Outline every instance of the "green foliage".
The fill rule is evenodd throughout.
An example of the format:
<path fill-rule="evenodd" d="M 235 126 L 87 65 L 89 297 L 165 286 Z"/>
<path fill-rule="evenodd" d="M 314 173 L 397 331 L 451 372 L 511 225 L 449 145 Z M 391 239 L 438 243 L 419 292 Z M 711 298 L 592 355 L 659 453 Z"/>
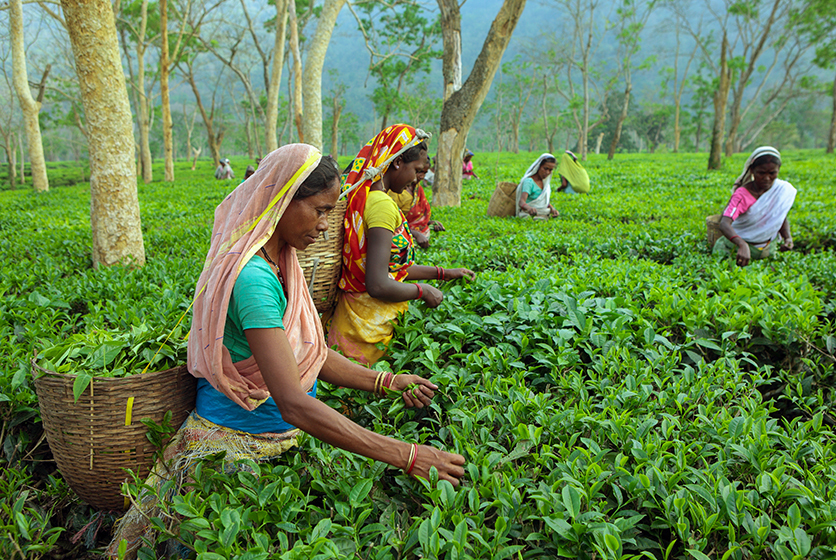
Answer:
<path fill-rule="evenodd" d="M 440 23 L 435 19 L 431 21 L 425 13 L 424 7 L 417 3 L 396 3 L 391 6 L 381 6 L 377 3 L 363 3 L 358 6 L 364 17 L 358 22 L 371 51 L 369 74 L 376 78 L 377 84 L 371 96 L 376 112 L 388 123 L 387 118 L 398 114 L 412 105 L 408 96 L 404 97 L 406 87 L 412 85 L 419 74 L 429 74 L 431 61 L 441 57 L 441 52 L 434 48 L 441 34 Z"/>
<path fill-rule="evenodd" d="M 585 162 L 593 184 L 590 196 L 553 195 L 560 218 L 544 222 L 484 217 L 496 181 L 515 181 L 537 154 L 480 154 L 479 177 L 465 184 L 462 208 L 434 208 L 448 232 L 433 234 L 431 249 L 419 253 L 420 263 L 471 267 L 479 272 L 475 282 L 442 284 L 446 298 L 437 310 L 414 304 L 397 327 L 390 353 L 378 368 L 424 375 L 440 387 L 431 408 L 405 409 L 401 400 L 321 385 L 319 397 L 363 426 L 383 434 L 459 452 L 468 459 L 463 485 L 409 479 L 396 470 L 303 436 L 299 448 L 268 464 L 222 465 L 220 456 L 200 463 L 185 494 L 163 502 L 159 542 L 147 542 L 139 558 L 163 558 L 162 541 L 173 539 L 201 558 L 545 558 L 821 558 L 833 556 L 836 538 L 833 394 L 836 306 L 836 217 L 831 186 L 836 179 L 830 159 L 799 152 L 785 154 L 781 174 L 800 190 L 790 217 L 797 249 L 739 270 L 730 259 L 709 255 L 704 242 L 704 216 L 720 212 L 746 154 L 735 155 L 723 172 L 704 172 L 704 155 L 619 155 L 610 163 L 602 155 Z M 27 360 L 37 348 L 58 368 L 103 360 L 107 371 L 148 362 L 141 354 L 172 329 L 188 305 L 207 248 L 213 210 L 233 184 L 193 178 L 184 170 L 178 183 L 139 186 L 148 263 L 143 269 L 90 267 L 89 198 L 83 185 L 43 193 L 0 192 L 0 230 L 0 255 L 6 274 L 2 277 L 0 407 L 5 461 L 0 490 L 7 506 L 0 518 L 9 536 L 0 543 L 3 557 L 14 557 L 14 546 L 54 547 L 60 513 L 54 498 L 27 480 L 41 476 L 26 459 L 43 456 Z M 17 526 L 13 510 L 26 489 L 22 505 L 28 525 Z M 161 442 L 169 428 L 150 425 L 152 441 Z M 169 343 L 174 358 L 189 318 Z"/>

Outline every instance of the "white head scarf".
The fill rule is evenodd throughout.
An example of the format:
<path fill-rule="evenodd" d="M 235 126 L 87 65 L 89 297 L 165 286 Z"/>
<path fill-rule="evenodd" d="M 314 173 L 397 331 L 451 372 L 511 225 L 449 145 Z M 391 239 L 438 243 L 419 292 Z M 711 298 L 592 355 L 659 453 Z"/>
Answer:
<path fill-rule="evenodd" d="M 736 189 L 753 179 L 753 177 L 750 169 L 754 161 L 760 157 L 766 155 L 771 155 L 775 157 L 779 160 L 779 166 L 781 161 L 781 156 L 778 150 L 770 146 L 762 146 L 755 149 L 745 162 L 742 173 L 738 176 L 733 185 L 733 189 Z"/>
<path fill-rule="evenodd" d="M 530 177 L 536 174 L 545 159 L 550 158 L 556 161 L 555 156 L 549 153 L 544 153 L 534 161 L 526 171 L 522 177 L 516 191 L 516 213 L 519 213 L 520 209 L 520 199 L 522 191 L 522 184 L 526 178 Z M 544 179 L 543 180 L 543 191 L 538 199 L 542 199 L 544 197 L 547 202 L 550 198 L 550 184 L 551 174 Z"/>

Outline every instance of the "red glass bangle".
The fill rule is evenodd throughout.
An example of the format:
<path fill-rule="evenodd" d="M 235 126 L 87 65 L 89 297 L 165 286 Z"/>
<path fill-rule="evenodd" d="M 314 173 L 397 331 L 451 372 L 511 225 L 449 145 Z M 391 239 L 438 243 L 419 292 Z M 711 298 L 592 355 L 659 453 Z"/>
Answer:
<path fill-rule="evenodd" d="M 416 285 L 418 289 L 418 295 L 416 299 L 422 299 L 423 294 L 423 290 L 420 284 L 416 284 Z"/>

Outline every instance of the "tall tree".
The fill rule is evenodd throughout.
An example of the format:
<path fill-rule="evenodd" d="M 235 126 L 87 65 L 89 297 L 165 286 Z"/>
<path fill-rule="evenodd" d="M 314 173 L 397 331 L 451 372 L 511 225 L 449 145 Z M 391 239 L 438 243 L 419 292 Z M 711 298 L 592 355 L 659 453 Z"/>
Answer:
<path fill-rule="evenodd" d="M 296 9 L 296 5 L 295 1 L 291 1 L 289 7 L 290 45 L 292 64 L 292 81 L 288 81 L 289 87 L 292 87 L 290 96 L 294 117 L 294 122 L 296 126 L 298 141 L 305 142 L 303 126 L 302 67 L 302 61 L 300 45 L 299 32 L 300 27 Z"/>
<path fill-rule="evenodd" d="M 620 72 L 624 80 L 625 88 L 622 103 L 621 111 L 617 119 L 616 126 L 608 152 L 608 160 L 612 160 L 621 137 L 623 124 L 627 117 L 633 84 L 632 80 L 633 72 L 649 67 L 652 57 L 641 62 L 634 69 L 634 56 L 638 54 L 641 46 L 641 35 L 656 3 L 655 0 L 623 0 L 617 11 L 617 35 Z"/>
<path fill-rule="evenodd" d="M 140 266 L 145 264 L 145 257 L 137 192 L 131 114 L 118 44 L 113 8 L 108 0 L 60 0 L 72 45 L 87 121 L 91 174 L 91 218 L 94 266 L 106 266 L 127 261 Z"/>
<path fill-rule="evenodd" d="M 432 60 L 440 57 L 442 53 L 433 48 L 441 34 L 439 22 L 425 16 L 421 5 L 412 2 L 387 4 L 376 2 L 365 2 L 358 7 L 365 16 L 361 17 L 352 9 L 370 55 L 369 73 L 377 82 L 371 97 L 377 113 L 383 119 L 379 128 L 384 129 L 389 122 L 390 115 L 396 114 L 405 108 L 404 89 L 413 84 L 417 75 L 429 73 Z M 411 32 L 404 33 L 405 28 Z"/>
<path fill-rule="evenodd" d="M 562 31 L 563 35 L 571 37 L 569 47 L 560 55 L 566 59 L 558 63 L 566 69 L 568 94 L 558 90 L 570 103 L 578 131 L 578 140 L 576 150 L 581 159 L 586 159 L 590 133 L 608 118 L 606 99 L 610 89 L 615 84 L 615 75 L 606 81 L 598 96 L 596 107 L 602 109 L 599 117 L 594 123 L 590 122 L 593 109 L 593 95 L 597 87 L 593 76 L 596 72 L 596 54 L 606 33 L 606 23 L 610 18 L 609 14 L 596 13 L 601 4 L 601 0 L 551 0 L 565 16 L 566 27 Z M 575 102 L 574 79 L 574 72 L 580 72 L 580 106 Z M 603 3 L 611 8 L 616 4 Z"/>
<path fill-rule="evenodd" d="M 321 97 L 322 75 L 325 56 L 338 15 L 346 0 L 325 0 L 318 19 L 317 27 L 306 55 L 305 70 L 302 81 L 304 118 L 303 125 L 303 134 L 306 142 L 320 149 L 323 149 L 322 124 L 322 101 Z"/>
<path fill-rule="evenodd" d="M 725 154 L 728 158 L 739 149 L 738 133 L 743 115 L 742 104 L 747 87 L 751 82 L 752 76 L 760 64 L 760 57 L 770 45 L 775 52 L 774 63 L 779 59 L 779 53 L 787 43 L 785 36 L 775 39 L 774 29 L 789 12 L 790 0 L 773 0 L 770 5 L 764 6 L 767 10 L 759 10 L 759 2 L 734 4 L 730 5 L 728 9 L 744 23 L 738 27 L 738 38 L 742 46 L 742 54 L 736 57 L 734 70 L 737 75 L 732 86 L 732 102 L 730 108 L 730 122 L 725 147 Z M 759 15 L 763 12 L 768 14 L 765 19 Z M 766 41 L 772 37 L 771 45 Z"/>
<path fill-rule="evenodd" d="M 27 72 L 24 46 L 22 5 L 21 0 L 10 0 L 10 35 L 12 47 L 13 71 L 14 86 L 24 118 L 34 190 L 43 192 L 50 190 L 46 170 L 41 133 L 38 117 L 42 103 L 46 79 L 49 71 L 48 65 L 39 86 L 38 99 L 33 98 L 30 90 Z"/>
<path fill-rule="evenodd" d="M 224 139 L 225 133 L 225 129 L 223 122 L 218 123 L 216 119 L 220 111 L 216 103 L 217 92 L 224 76 L 220 74 L 216 77 L 211 97 L 211 103 L 209 109 L 207 110 L 199 89 L 192 57 L 188 57 L 183 59 L 179 66 L 184 73 L 193 93 L 205 127 L 207 135 L 207 141 L 214 163 L 217 164 L 221 158 L 220 149 Z"/>
<path fill-rule="evenodd" d="M 200 38 L 205 49 L 213 54 L 238 77 L 246 93 L 248 102 L 246 107 L 250 113 L 249 118 L 254 122 L 258 121 L 265 122 L 264 108 L 260 102 L 260 96 L 256 94 L 256 86 L 251 78 L 249 70 L 250 64 L 247 46 L 244 41 L 248 31 L 247 27 L 234 28 L 230 26 L 225 27 L 228 36 L 223 42 L 217 40 L 216 36 L 209 37 L 202 34 Z M 262 150 L 261 137 L 257 135 L 255 139 L 259 157 L 263 156 Z"/>
<path fill-rule="evenodd" d="M 339 153 L 339 146 L 338 144 L 340 119 L 346 103 L 344 96 L 346 89 L 345 84 L 339 80 L 338 73 L 334 68 L 328 71 L 332 84 L 329 94 L 324 101 L 331 109 L 330 120 L 331 140 L 331 153 L 335 158 Z"/>
<path fill-rule="evenodd" d="M 137 71 L 133 88 L 136 96 L 137 114 L 137 125 L 139 132 L 139 155 L 142 178 L 145 183 L 153 181 L 153 162 L 150 147 L 150 132 L 152 111 L 150 105 L 150 101 L 146 87 L 146 76 L 145 57 L 148 47 L 155 37 L 148 38 L 148 0 L 142 0 L 137 4 L 136 2 L 122 6 L 118 22 L 127 28 L 136 45 Z M 123 47 L 127 50 L 127 42 Z"/>
<path fill-rule="evenodd" d="M 169 95 L 169 83 L 170 59 L 168 33 L 168 0 L 160 0 L 159 4 L 160 14 L 160 36 L 161 40 L 160 69 L 160 83 L 164 152 L 164 182 L 174 182 L 172 123 Z"/>
<path fill-rule="evenodd" d="M 729 46 L 727 37 L 724 33 L 721 45 L 721 52 L 717 85 L 714 94 L 714 117 L 709 158 L 708 169 L 716 170 L 722 168 L 722 156 L 721 156 L 726 116 L 726 108 L 731 80 L 731 71 L 728 61 Z"/>
<path fill-rule="evenodd" d="M 831 0 L 810 0 L 805 9 L 796 9 L 792 15 L 792 22 L 798 26 L 801 33 L 806 36 L 815 47 L 815 53 L 814 64 L 820 68 L 831 70 L 836 66 L 836 3 Z M 836 76 L 834 76 L 830 92 L 831 96 L 831 117 L 826 149 L 826 153 L 833 153 L 836 146 Z"/>
<path fill-rule="evenodd" d="M 508 78 L 497 87 L 498 92 L 506 101 L 506 110 L 498 110 L 498 116 L 502 122 L 507 123 L 510 127 L 510 150 L 515 153 L 519 153 L 520 135 L 520 129 L 526 107 L 534 90 L 536 82 L 531 62 L 523 61 L 521 56 L 516 56 L 513 61 L 502 64 L 501 72 Z"/>
<path fill-rule="evenodd" d="M 442 206 L 460 206 L 462 179 L 461 170 L 461 159 L 467 135 L 488 92 L 503 55 L 526 4 L 526 0 L 504 0 L 492 24 L 471 72 L 466 81 L 462 85 L 461 38 L 461 15 L 458 0 L 437 0 L 440 8 L 444 50 L 443 59 L 444 98 L 438 143 L 437 177 L 434 183 L 433 203 Z"/>
<path fill-rule="evenodd" d="M 667 88 L 668 83 L 672 83 L 672 94 L 674 102 L 674 127 L 673 150 L 676 154 L 679 150 L 681 134 L 681 112 L 682 96 L 688 83 L 688 76 L 691 65 L 699 49 L 699 44 L 694 45 L 681 73 L 680 71 L 680 57 L 682 26 L 679 20 L 679 13 L 676 13 L 676 19 L 673 23 L 676 44 L 673 57 L 673 66 L 664 68 L 663 90 Z"/>
<path fill-rule="evenodd" d="M 160 52 L 160 84 L 164 155 L 164 181 L 169 182 L 174 181 L 174 150 L 172 130 L 173 127 L 169 96 L 170 95 L 169 82 L 170 71 L 176 64 L 183 51 L 184 42 L 192 41 L 195 35 L 195 28 L 189 29 L 189 16 L 192 5 L 192 0 L 186 0 L 179 8 L 176 1 L 160 0 L 160 16 L 159 21 L 161 45 Z M 169 9 L 179 18 L 179 28 L 173 48 L 170 52 L 168 22 Z M 209 12 L 204 10 L 204 14 Z"/>
<path fill-rule="evenodd" d="M 799 94 L 797 86 L 802 83 L 807 69 L 803 67 L 804 55 L 809 46 L 791 25 L 791 7 L 799 0 L 753 0 L 742 2 L 735 0 L 723 0 L 720 10 L 715 0 L 703 0 L 702 6 L 695 7 L 693 2 L 682 1 L 672 4 L 682 15 L 680 20 L 699 45 L 705 59 L 714 71 L 718 84 L 724 81 L 723 69 L 718 63 L 717 53 L 712 51 L 716 44 L 714 31 L 721 33 L 726 40 L 726 57 L 731 98 L 723 107 L 728 110 L 728 131 L 724 147 L 727 156 L 741 149 L 753 141 L 757 133 L 780 115 L 790 101 Z M 694 28 L 694 23 L 702 23 L 704 17 L 711 21 L 710 31 L 704 35 Z M 761 114 L 748 120 L 750 124 L 746 131 L 740 132 L 748 113 L 755 109 Z M 695 17 L 694 10 L 699 10 L 701 16 Z"/>
<path fill-rule="evenodd" d="M 268 153 L 278 149 L 277 127 L 280 98 L 280 85 L 284 60 L 288 14 L 288 6 L 291 0 L 275 0 L 276 10 L 274 41 L 272 55 L 270 79 L 267 91 L 267 97 L 265 131 L 265 149 Z"/>
<path fill-rule="evenodd" d="M 0 61 L 0 71 L 3 75 L 4 81 L 0 90 L 0 99 L 8 100 L 8 105 L 0 104 L 0 138 L 6 157 L 9 185 L 11 190 L 16 189 L 17 170 L 16 166 L 17 152 L 17 135 L 19 124 L 16 119 L 15 97 L 13 93 L 13 81 L 6 72 L 5 56 L 8 52 L 4 50 L 0 52 L 3 57 Z"/>

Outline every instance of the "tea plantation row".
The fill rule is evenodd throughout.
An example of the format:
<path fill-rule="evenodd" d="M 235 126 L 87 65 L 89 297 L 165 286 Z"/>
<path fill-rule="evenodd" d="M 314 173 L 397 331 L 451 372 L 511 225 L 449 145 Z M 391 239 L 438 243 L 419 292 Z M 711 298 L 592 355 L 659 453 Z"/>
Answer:
<path fill-rule="evenodd" d="M 593 185 L 591 196 L 553 195 L 560 218 L 545 223 L 484 217 L 495 180 L 516 180 L 537 154 L 483 154 L 475 160 L 480 179 L 465 183 L 462 207 L 434 210 L 446 227 L 419 256 L 421 263 L 471 267 L 479 273 L 475 283 L 444 285 L 445 300 L 437 310 L 412 305 L 383 366 L 431 377 L 442 388 L 430 410 L 405 410 L 398 402 L 342 389 L 323 389 L 322 398 L 363 425 L 394 437 L 441 446 L 467 456 L 467 476 L 462 486 L 408 479 L 398 471 L 307 438 L 277 462 L 253 466 L 257 474 L 227 472 L 209 460 L 195 474 L 195 488 L 168 505 L 182 521 L 174 536 L 203 558 L 544 558 L 826 558 L 836 555 L 836 461 L 832 417 L 836 306 L 836 206 L 832 194 L 836 176 L 833 159 L 810 153 L 787 154 L 780 174 L 800 190 L 791 218 L 797 250 L 742 269 L 707 253 L 703 218 L 721 210 L 744 155 L 732 159 L 724 172 L 704 172 L 705 155 L 624 155 L 612 162 L 594 156 L 588 166 Z M 209 161 L 192 174 L 181 168 L 178 183 L 139 186 L 148 263 L 143 269 L 91 269 L 88 187 L 61 187 L 41 196 L 22 191 L 0 193 L 0 290 L 2 455 L 0 556 L 90 558 L 106 542 L 113 516 L 95 517 L 61 481 L 42 435 L 28 364 L 33 352 L 66 340 L 91 347 L 103 340 L 122 341 L 125 348 L 156 348 L 189 304 L 207 247 L 214 207 L 234 185 L 209 180 Z M 184 326 L 176 330 L 164 361 L 182 360 Z M 134 358 L 126 351 L 112 355 L 109 370 Z"/>

